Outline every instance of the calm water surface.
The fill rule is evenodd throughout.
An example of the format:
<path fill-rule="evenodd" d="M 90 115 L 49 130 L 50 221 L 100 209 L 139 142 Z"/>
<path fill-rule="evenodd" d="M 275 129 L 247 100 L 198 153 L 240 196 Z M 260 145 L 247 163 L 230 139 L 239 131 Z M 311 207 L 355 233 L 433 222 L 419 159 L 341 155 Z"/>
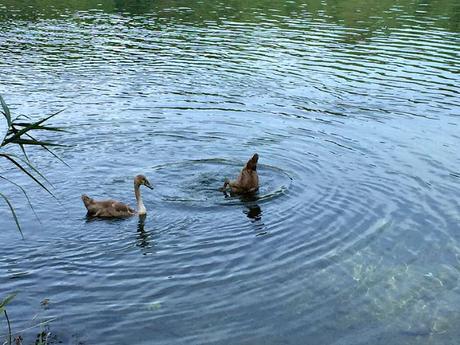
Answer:
<path fill-rule="evenodd" d="M 40 330 L 50 331 L 52 343 L 87 344 L 457 344 L 460 337 L 460 154 L 460 8 L 457 0 L 419 1 L 204 1 L 33 1 L 1 0 L 0 5 L 0 91 L 16 114 L 43 115 L 66 108 L 53 122 L 70 128 L 71 133 L 43 137 L 71 145 L 56 149 L 70 169 L 43 151 L 32 152 L 34 162 L 45 172 L 59 201 L 46 195 L 25 178 L 5 165 L 0 167 L 29 190 L 41 223 L 36 219 L 18 190 L 0 180 L 0 190 L 13 198 L 26 235 L 22 241 L 4 204 L 0 209 L 0 297 L 14 291 L 20 292 L 9 308 L 13 329 L 31 345 Z M 146 219 L 88 222 L 79 196 L 85 192 L 96 198 L 110 196 L 134 204 L 132 177 L 140 172 L 148 176 L 156 188 L 143 193 L 149 213 Z M 253 199 L 227 198 L 217 191 L 225 177 L 236 176 L 243 163 L 256 151 L 260 156 L 261 191 Z M 6 325 L 2 318 L 0 334 L 4 340 Z M 48 326 L 28 328 L 48 320 Z M 39 305 L 47 297 L 49 305 Z"/>

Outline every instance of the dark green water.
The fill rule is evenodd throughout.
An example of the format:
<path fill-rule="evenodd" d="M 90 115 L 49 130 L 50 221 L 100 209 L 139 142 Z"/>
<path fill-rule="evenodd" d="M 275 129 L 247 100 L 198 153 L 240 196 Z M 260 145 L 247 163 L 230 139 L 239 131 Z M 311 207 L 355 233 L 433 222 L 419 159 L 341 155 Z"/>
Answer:
<path fill-rule="evenodd" d="M 1 161 L 0 169 L 28 189 L 42 223 L 37 221 L 20 192 L 0 180 L 0 190 L 13 198 L 26 238 L 22 240 L 5 205 L 0 207 L 0 297 L 14 291 L 20 292 L 9 308 L 13 330 L 31 344 L 41 329 L 51 333 L 51 343 L 78 344 L 440 344 L 455 345 L 460 337 L 460 154 L 460 4 L 455 0 L 429 1 L 26 1 L 0 0 L 0 92 L 16 114 L 43 115 L 66 108 L 53 123 L 71 128 L 72 132 L 46 138 L 70 144 L 56 150 L 72 168 L 66 167 L 44 152 L 32 151 L 33 159 L 53 184 L 58 203 Z M 96 198 L 111 197 L 134 204 L 132 177 L 141 172 L 157 187 L 142 194 L 149 213 L 145 220 L 87 221 L 80 196 L 84 192 Z M 254 152 L 260 153 L 260 193 L 253 199 L 226 198 L 217 191 L 225 177 L 233 176 Z M 0 335 L 3 342 L 7 328 L 2 318 Z M 46 307 L 39 304 L 44 298 L 51 300 Z"/>

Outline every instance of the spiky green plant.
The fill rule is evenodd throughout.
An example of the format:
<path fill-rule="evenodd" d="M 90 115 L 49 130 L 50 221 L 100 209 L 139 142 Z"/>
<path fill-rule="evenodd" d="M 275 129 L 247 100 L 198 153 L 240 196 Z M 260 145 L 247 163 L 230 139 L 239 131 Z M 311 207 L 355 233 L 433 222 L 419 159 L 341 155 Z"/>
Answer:
<path fill-rule="evenodd" d="M 62 146 L 62 145 L 37 139 L 34 134 L 40 131 L 50 131 L 55 132 L 66 131 L 61 128 L 44 125 L 47 121 L 61 112 L 62 110 L 45 117 L 37 121 L 33 121 L 28 117 L 23 115 L 13 118 L 9 108 L 0 94 L 0 112 L 3 116 L 7 127 L 6 133 L 3 138 L 0 138 L 0 159 L 4 160 L 18 170 L 29 177 L 45 191 L 54 197 L 48 186 L 51 185 L 41 172 L 32 164 L 27 153 L 26 149 L 31 146 L 38 146 L 44 149 L 65 164 L 50 148 L 54 146 Z M 2 301 L 0 301 L 0 314 L 4 314 L 8 328 L 8 338 L 7 343 L 11 345 L 12 339 L 12 335 L 10 321 L 6 310 L 6 306 L 15 296 L 15 294 L 10 294 Z M 13 217 L 17 227 L 22 237 L 24 237 L 18 218 L 12 203 L 7 196 L 0 191 L 0 196 L 6 203 Z M 34 213 L 35 211 L 26 190 L 17 183 L 6 177 L 4 172 L 0 172 L 0 179 L 6 181 L 21 190 Z M 18 146 L 22 152 L 22 157 L 9 151 L 14 145 Z"/>
<path fill-rule="evenodd" d="M 4 159 L 8 165 L 9 164 L 30 178 L 44 190 L 54 197 L 54 195 L 46 185 L 51 185 L 41 172 L 33 165 L 28 156 L 26 149 L 30 146 L 38 146 L 44 149 L 65 164 L 50 148 L 54 146 L 62 146 L 62 145 L 50 142 L 39 140 L 35 138 L 35 133 L 41 131 L 50 131 L 55 132 L 66 131 L 61 128 L 44 125 L 47 121 L 61 112 L 62 110 L 52 114 L 34 122 L 28 117 L 23 115 L 13 118 L 9 108 L 0 94 L 0 102 L 1 108 L 0 112 L 3 116 L 7 126 L 7 130 L 5 136 L 0 139 L 0 159 Z M 10 294 L 2 301 L 0 301 L 0 315 L 4 313 L 8 328 L 8 338 L 7 343 L 11 345 L 12 341 L 12 334 L 10 322 L 6 309 L 6 305 L 15 297 L 15 294 Z M 0 191 L 0 196 L 6 203 L 13 217 L 17 227 L 22 237 L 24 237 L 18 218 L 12 203 L 7 196 Z M 0 179 L 4 180 L 18 188 L 24 195 L 31 209 L 35 212 L 29 196 L 24 188 L 4 175 L 4 172 L 0 172 Z M 13 153 L 7 149 L 15 145 L 20 147 L 23 157 Z M 44 339 L 40 336 L 40 344 L 47 344 L 47 335 Z"/>
<path fill-rule="evenodd" d="M 61 128 L 45 125 L 47 121 L 61 112 L 62 110 L 45 117 L 37 121 L 32 121 L 29 117 L 22 115 L 13 118 L 9 108 L 0 94 L 1 113 L 6 121 L 7 129 L 6 133 L 0 144 L 0 159 L 4 159 L 9 164 L 30 178 L 45 191 L 54 197 L 48 186 L 51 185 L 41 172 L 33 165 L 28 156 L 26 149 L 31 146 L 38 146 L 47 151 L 56 158 L 65 164 L 50 148 L 54 146 L 62 146 L 62 145 L 46 141 L 38 140 L 35 136 L 37 132 L 42 131 L 60 132 L 65 130 Z M 0 196 L 6 203 L 15 221 L 17 228 L 23 238 L 23 233 L 15 210 L 11 201 L 7 196 L 0 191 Z M 29 205 L 35 214 L 34 209 L 25 189 L 0 172 L 0 179 L 4 180 L 18 188 L 24 194 Z M 22 151 L 22 157 L 16 154 L 11 153 L 7 148 L 17 145 Z"/>
<path fill-rule="evenodd" d="M 8 328 L 8 344 L 11 345 L 12 339 L 12 334 L 10 321 L 8 317 L 8 314 L 6 309 L 6 305 L 10 303 L 12 301 L 16 294 L 10 294 L 12 295 L 8 295 L 4 300 L 0 301 L 0 314 L 4 313 L 7 322 Z"/>

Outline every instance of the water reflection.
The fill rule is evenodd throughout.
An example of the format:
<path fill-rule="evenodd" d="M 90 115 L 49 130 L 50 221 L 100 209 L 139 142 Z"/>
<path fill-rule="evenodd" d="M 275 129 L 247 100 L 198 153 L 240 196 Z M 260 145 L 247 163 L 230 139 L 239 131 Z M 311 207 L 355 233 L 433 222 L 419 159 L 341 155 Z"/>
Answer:
<path fill-rule="evenodd" d="M 246 202 L 245 204 L 245 208 L 243 212 L 250 220 L 254 228 L 254 230 L 256 234 L 256 236 L 262 236 L 267 234 L 268 232 L 266 224 L 263 222 L 262 217 L 263 212 L 261 208 L 257 203 L 253 202 Z"/>
<path fill-rule="evenodd" d="M 143 255 L 145 255 L 149 252 L 151 247 L 150 240 L 150 235 L 144 228 L 147 215 L 140 215 L 139 218 L 137 226 L 137 243 L 136 245 L 142 249 L 143 253 Z"/>
<path fill-rule="evenodd" d="M 422 2 L 401 1 L 397 5 L 391 0 L 383 0 L 371 6 L 366 2 L 356 0 L 352 1 L 331 3 L 318 0 L 311 0 L 306 3 L 302 1 L 293 1 L 289 3 L 282 1 L 267 2 L 263 0 L 249 2 L 241 0 L 235 0 L 224 2 L 217 1 L 213 2 L 208 1 L 196 2 L 192 5 L 176 8 L 169 2 L 155 2 L 143 0 L 131 1 L 126 0 L 106 1 L 91 0 L 87 1 L 61 1 L 37 0 L 25 6 L 23 1 L 11 0 L 2 1 L 3 9 L 0 13 L 0 21 L 8 22 L 12 18 L 29 20 L 62 18 L 64 14 L 77 12 L 83 20 L 92 21 L 93 17 L 85 15 L 87 12 L 96 10 L 107 14 L 120 13 L 128 20 L 135 15 L 143 15 L 147 17 L 158 17 L 157 22 L 191 22 L 197 25 L 206 25 L 212 22 L 217 22 L 225 18 L 230 18 L 236 22 L 244 22 L 259 23 L 269 19 L 270 25 L 286 26 L 281 18 L 317 18 L 360 30 L 367 30 L 372 37 L 382 29 L 404 27 L 414 19 L 430 21 L 440 27 L 457 33 L 459 29 L 458 11 L 456 1 L 446 0 L 439 6 L 430 6 Z M 155 27 L 151 20 L 146 27 Z M 399 14 L 406 13 L 405 17 Z"/>
<path fill-rule="evenodd" d="M 107 223 L 110 224 L 116 224 L 122 222 L 123 222 L 129 219 L 129 217 L 123 217 L 119 218 L 113 217 L 114 218 L 103 217 L 99 217 L 93 216 L 87 213 L 86 213 L 84 217 L 86 223 L 101 222 Z"/>
<path fill-rule="evenodd" d="M 259 195 L 257 192 L 255 193 L 240 195 L 236 195 L 230 192 L 224 191 L 225 198 L 237 197 L 244 206 L 243 212 L 255 227 L 256 236 L 262 236 L 268 233 L 266 226 L 262 220 L 262 216 L 263 212 L 257 201 L 259 200 Z"/>
<path fill-rule="evenodd" d="M 262 211 L 259 205 L 255 204 L 255 205 L 246 206 L 247 208 L 247 209 L 243 211 L 247 216 L 249 218 L 253 220 L 254 221 L 260 221 L 262 217 Z"/>
<path fill-rule="evenodd" d="M 262 220 L 262 216 L 263 212 L 261 208 L 258 203 L 260 199 L 259 192 L 255 193 L 246 194 L 242 195 L 238 195 L 239 199 L 245 208 L 243 212 L 250 220 L 254 228 L 256 236 L 263 236 L 269 233 L 265 224 Z"/>
<path fill-rule="evenodd" d="M 238 198 L 241 203 L 245 206 L 245 210 L 243 212 L 247 217 L 253 221 L 260 221 L 262 217 L 262 210 L 258 204 L 259 196 L 258 192 L 254 193 L 240 195 L 224 190 L 223 193 L 225 198 Z"/>

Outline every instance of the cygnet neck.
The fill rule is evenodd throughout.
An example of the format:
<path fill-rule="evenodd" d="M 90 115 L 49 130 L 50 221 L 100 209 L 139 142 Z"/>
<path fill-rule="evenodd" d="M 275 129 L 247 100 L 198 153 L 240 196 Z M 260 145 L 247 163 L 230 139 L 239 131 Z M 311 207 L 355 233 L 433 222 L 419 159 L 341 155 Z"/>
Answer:
<path fill-rule="evenodd" d="M 146 210 L 146 209 L 142 200 L 140 189 L 140 185 L 139 184 L 135 182 L 134 184 L 135 198 L 136 196 L 137 206 L 137 211 L 139 215 L 143 215 L 147 213 Z"/>

